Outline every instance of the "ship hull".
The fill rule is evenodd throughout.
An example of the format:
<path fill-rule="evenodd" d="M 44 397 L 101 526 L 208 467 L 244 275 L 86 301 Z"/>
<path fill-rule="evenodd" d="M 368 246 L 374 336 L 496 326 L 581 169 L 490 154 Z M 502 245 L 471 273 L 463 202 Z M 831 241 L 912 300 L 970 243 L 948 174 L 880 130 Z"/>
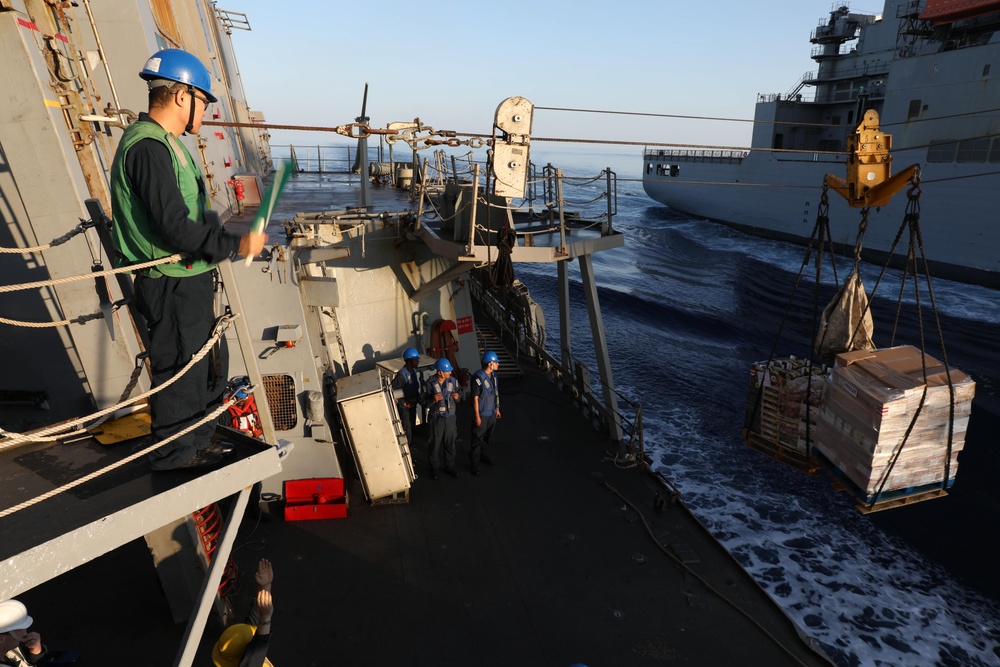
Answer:
<path fill-rule="evenodd" d="M 741 161 L 728 164 L 705 162 L 681 162 L 674 158 L 646 153 L 643 187 L 650 198 L 681 212 L 719 222 L 758 236 L 806 244 L 814 231 L 826 173 L 843 176 L 843 164 L 816 154 L 796 154 L 755 151 Z M 962 179 L 975 174 L 972 167 L 949 165 L 924 165 L 919 200 L 919 225 L 930 272 L 934 276 L 1000 288 L 1000 258 L 994 250 L 1000 246 L 1000 228 L 989 223 L 991 206 L 989 194 L 1000 188 L 1000 174 Z M 909 234 L 905 229 L 897 242 L 909 201 L 904 189 L 888 206 L 869 210 L 868 227 L 863 240 L 863 256 L 870 261 L 884 262 L 892 252 L 892 266 L 901 266 L 907 257 Z M 831 239 L 839 252 L 851 252 L 856 243 L 862 210 L 852 208 L 831 189 L 828 196 Z M 656 175 L 657 164 L 677 164 L 679 176 Z M 906 153 L 896 156 L 896 164 L 905 166 L 917 162 Z"/>

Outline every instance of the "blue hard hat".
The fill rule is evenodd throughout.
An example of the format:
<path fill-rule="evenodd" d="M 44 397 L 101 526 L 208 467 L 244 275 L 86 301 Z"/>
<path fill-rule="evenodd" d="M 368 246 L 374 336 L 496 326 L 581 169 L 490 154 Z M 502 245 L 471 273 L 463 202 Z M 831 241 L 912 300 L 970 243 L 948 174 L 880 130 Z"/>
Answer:
<path fill-rule="evenodd" d="M 453 370 L 452 364 L 450 362 L 447 358 L 439 358 L 435 363 L 434 367 L 437 371 L 442 372 L 452 372 Z"/>
<path fill-rule="evenodd" d="M 488 351 L 483 354 L 481 360 L 483 364 L 490 363 L 499 363 L 499 359 L 497 354 L 492 351 Z"/>
<path fill-rule="evenodd" d="M 419 359 L 420 355 L 419 351 L 412 347 L 408 348 L 403 352 L 402 357 L 404 360 Z"/>
<path fill-rule="evenodd" d="M 231 399 L 240 400 L 247 398 L 251 384 L 249 377 L 245 376 L 239 377 L 239 376 L 231 379 L 229 383 L 229 391 Z"/>
<path fill-rule="evenodd" d="M 153 54 L 146 62 L 139 75 L 144 80 L 151 81 L 160 79 L 182 83 L 197 89 L 204 93 L 211 103 L 219 100 L 211 93 L 211 77 L 206 67 L 197 57 L 186 51 L 179 49 L 166 49 Z"/>

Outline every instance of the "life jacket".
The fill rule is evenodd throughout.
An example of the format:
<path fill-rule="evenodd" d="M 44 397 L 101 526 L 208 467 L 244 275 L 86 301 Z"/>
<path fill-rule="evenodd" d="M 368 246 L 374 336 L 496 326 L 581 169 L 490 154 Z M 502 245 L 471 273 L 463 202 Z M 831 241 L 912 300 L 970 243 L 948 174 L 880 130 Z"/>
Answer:
<path fill-rule="evenodd" d="M 405 365 L 399 372 L 402 379 L 403 400 L 412 405 L 416 403 L 420 396 L 419 380 L 416 372 Z"/>
<path fill-rule="evenodd" d="M 189 218 L 201 224 L 205 224 L 205 211 L 210 207 L 200 169 L 182 142 L 155 122 L 143 120 L 130 125 L 122 136 L 112 165 L 111 176 L 111 198 L 113 219 L 112 239 L 118 255 L 115 259 L 116 266 L 121 267 L 170 256 L 178 252 L 155 233 L 147 212 L 147 205 L 132 189 L 126 173 L 126 158 L 129 150 L 141 140 L 152 139 L 160 142 L 168 148 L 174 170 L 174 177 L 188 209 Z M 200 259 L 158 265 L 147 270 L 152 277 L 162 275 L 180 277 L 197 275 L 214 269 L 216 265 Z"/>
<path fill-rule="evenodd" d="M 263 432 L 260 426 L 260 420 L 259 415 L 253 394 L 249 394 L 244 400 L 231 402 L 227 409 L 227 413 L 230 418 L 230 427 L 254 438 L 261 439 L 263 436 Z"/>
<path fill-rule="evenodd" d="M 435 375 L 426 382 L 428 402 L 433 401 L 434 394 L 441 394 L 443 398 L 439 401 L 434 403 L 430 406 L 430 418 L 444 418 L 454 416 L 456 412 L 456 403 L 452 395 L 458 391 L 458 382 L 452 377 L 447 378 L 443 383 L 438 381 Z"/>
<path fill-rule="evenodd" d="M 472 375 L 472 395 L 479 398 L 478 405 L 480 416 L 491 416 L 495 414 L 499 405 L 498 386 L 496 373 L 491 374 L 487 374 L 484 369 L 479 369 Z"/>

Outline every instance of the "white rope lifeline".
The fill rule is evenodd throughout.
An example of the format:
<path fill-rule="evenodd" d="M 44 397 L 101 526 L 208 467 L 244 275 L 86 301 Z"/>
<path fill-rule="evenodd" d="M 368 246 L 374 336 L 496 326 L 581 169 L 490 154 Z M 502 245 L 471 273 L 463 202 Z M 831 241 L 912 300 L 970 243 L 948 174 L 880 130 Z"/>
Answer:
<path fill-rule="evenodd" d="M 84 324 L 87 322 L 102 318 L 104 316 L 103 312 L 96 312 L 91 314 L 79 316 L 70 320 L 66 320 L 47 322 L 21 321 L 0 317 L 0 324 L 3 324 L 28 328 L 46 328 L 62 326 L 67 326 L 73 324 Z"/>
<path fill-rule="evenodd" d="M 89 474 L 7 509 L 0 511 L 0 518 L 5 517 L 76 487 L 123 466 L 149 453 L 210 421 L 215 419 L 228 408 L 229 401 L 224 401 L 221 405 L 197 422 L 177 433 L 106 467 Z"/>
<path fill-rule="evenodd" d="M 0 247 L 0 254 L 18 254 L 39 252 L 63 244 L 75 236 L 81 233 L 85 230 L 85 226 L 82 224 L 76 227 L 65 234 L 52 240 L 50 243 L 38 246 L 21 248 L 17 247 Z"/>
<path fill-rule="evenodd" d="M 172 384 L 187 372 L 208 353 L 211 348 L 238 315 L 221 317 L 212 335 L 203 346 L 180 371 L 168 380 L 147 392 L 127 401 L 124 401 L 87 416 L 67 422 L 54 425 L 30 434 L 20 434 L 7 432 L 0 428 L 0 435 L 6 436 L 0 443 L 0 451 L 7 450 L 25 442 L 50 442 L 71 435 L 81 434 L 91 429 L 94 425 L 71 433 L 66 432 L 76 426 L 96 417 L 102 417 L 124 407 L 128 406 L 155 394 Z M 60 434 L 53 437 L 46 437 L 55 433 Z"/>
<path fill-rule="evenodd" d="M 0 286 L 0 293 L 11 292 L 66 283 L 81 280 L 122 273 L 127 273 L 162 264 L 180 261 L 184 256 L 178 253 L 167 257 L 138 264 L 96 272 L 61 278 L 16 285 L 8 285 Z"/>

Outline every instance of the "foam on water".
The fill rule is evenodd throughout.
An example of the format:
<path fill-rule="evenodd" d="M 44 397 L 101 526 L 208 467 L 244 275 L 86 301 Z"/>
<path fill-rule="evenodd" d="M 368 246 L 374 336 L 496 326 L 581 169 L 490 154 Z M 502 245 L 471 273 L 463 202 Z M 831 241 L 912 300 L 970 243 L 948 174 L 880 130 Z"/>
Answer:
<path fill-rule="evenodd" d="M 686 504 L 808 635 L 816 639 L 837 665 L 1000 665 L 1000 601 L 977 594 L 908 543 L 890 535 L 856 511 L 845 496 L 835 494 L 826 480 L 796 472 L 743 446 L 740 439 L 750 362 L 766 358 L 790 286 L 802 263 L 802 247 L 752 238 L 719 225 L 677 215 L 645 198 L 637 182 L 621 183 L 615 227 L 626 232 L 626 248 L 595 255 L 601 303 L 618 389 L 626 398 L 643 403 L 646 448 L 655 462 L 679 488 Z M 998 361 L 980 359 L 1000 320 L 1000 301 L 993 290 L 936 280 L 934 287 L 940 311 L 959 322 L 958 368 L 978 373 L 979 391 L 996 394 Z M 546 311 L 557 312 L 555 271 L 549 267 L 518 265 L 517 272 Z M 585 316 L 573 320 L 573 353 L 596 370 Z M 880 267 L 863 266 L 865 286 L 873 285 Z M 571 284 L 572 308 L 584 308 L 578 283 Z M 549 342 L 558 346 L 557 318 L 549 317 Z M 808 321 L 799 322 L 797 333 L 808 341 Z M 638 168 L 640 156 L 629 155 Z"/>
<path fill-rule="evenodd" d="M 793 472 L 794 479 L 769 479 L 755 474 L 756 469 L 774 464 L 768 461 L 748 461 L 740 449 L 730 452 L 739 465 L 722 466 L 718 454 L 720 443 L 704 439 L 702 426 L 678 407 L 652 421 L 647 442 L 653 442 L 653 456 L 682 492 L 684 501 L 780 606 L 841 665 L 996 664 L 995 638 L 1000 636 L 1000 605 L 971 592 L 906 546 L 878 531 L 846 503 L 831 500 L 829 486 Z M 671 442 L 684 442 L 682 451 Z"/>

